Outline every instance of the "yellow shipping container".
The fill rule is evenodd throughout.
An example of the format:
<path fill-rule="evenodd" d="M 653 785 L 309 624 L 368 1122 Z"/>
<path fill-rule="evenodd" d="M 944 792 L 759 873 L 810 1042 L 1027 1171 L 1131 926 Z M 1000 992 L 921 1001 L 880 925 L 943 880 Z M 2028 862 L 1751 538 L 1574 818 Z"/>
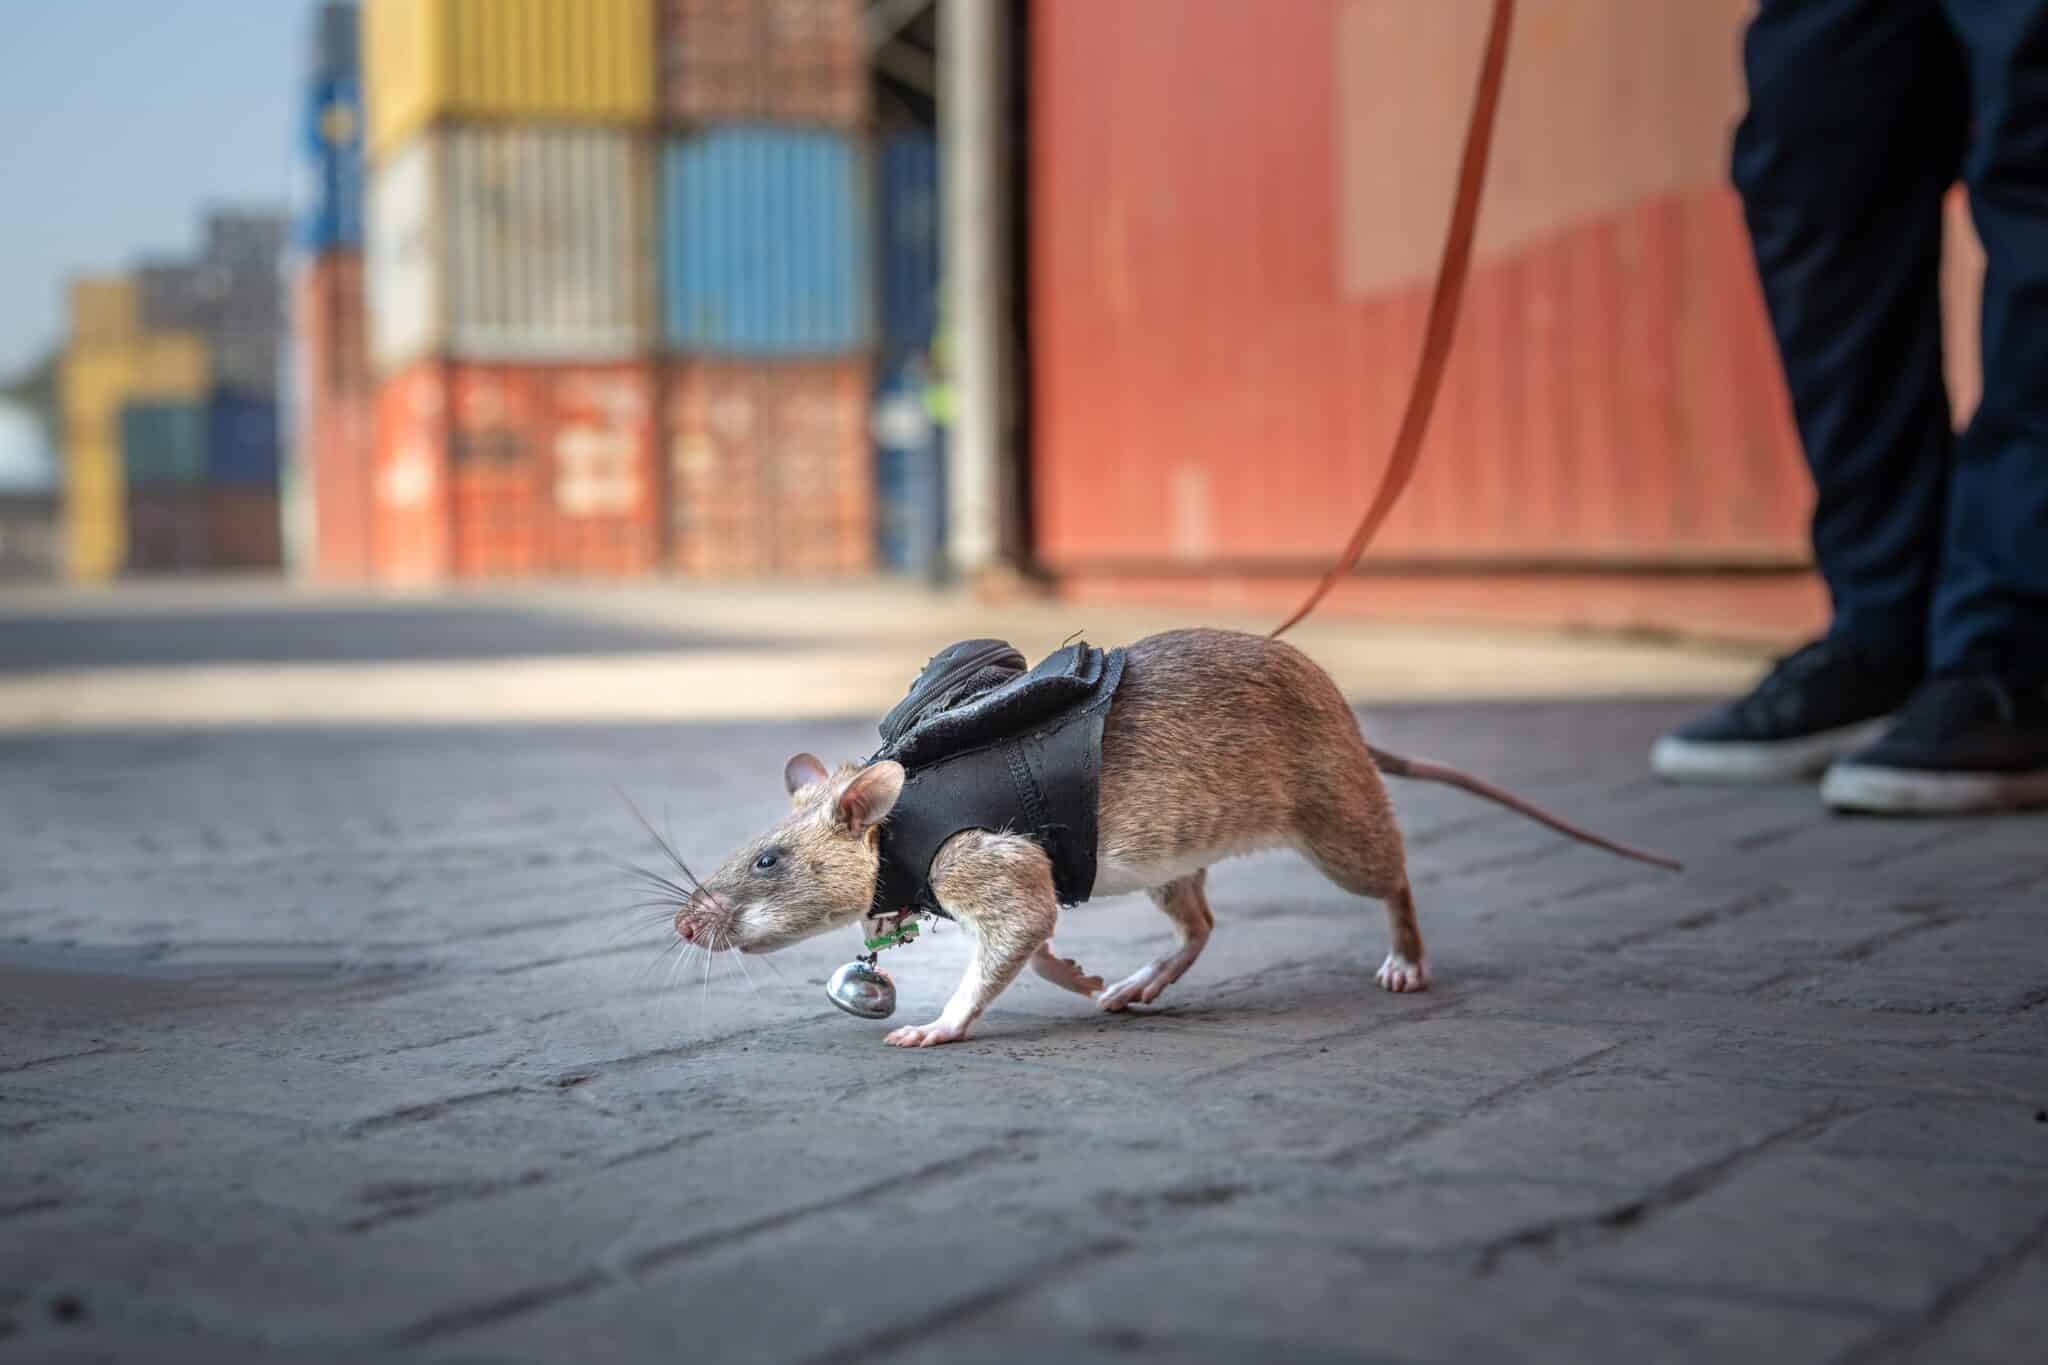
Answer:
<path fill-rule="evenodd" d="M 209 354 L 203 337 L 188 332 L 139 335 L 125 344 L 73 344 L 62 360 L 63 476 L 64 553 L 67 572 L 74 581 L 101 582 L 118 575 L 124 564 L 127 533 L 119 429 L 121 407 L 136 399 L 203 400 L 210 382 Z"/>
<path fill-rule="evenodd" d="M 362 17 L 368 152 L 379 157 L 425 126 L 443 117 L 633 123 L 651 120 L 655 106 L 653 0 L 368 0 Z"/>
<path fill-rule="evenodd" d="M 131 276 L 78 276 L 69 285 L 69 334 L 73 344 L 99 345 L 122 344 L 132 340 L 139 330 L 139 303 L 137 286 Z"/>

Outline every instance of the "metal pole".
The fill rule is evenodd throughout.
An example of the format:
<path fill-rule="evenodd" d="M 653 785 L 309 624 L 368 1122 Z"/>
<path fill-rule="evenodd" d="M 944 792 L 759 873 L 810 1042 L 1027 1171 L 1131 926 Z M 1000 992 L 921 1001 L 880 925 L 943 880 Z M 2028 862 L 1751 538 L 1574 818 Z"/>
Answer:
<path fill-rule="evenodd" d="M 944 323 L 949 330 L 954 410 L 947 442 L 948 556 L 956 572 L 975 575 L 1000 566 L 1005 554 L 1005 473 L 1009 366 L 1006 357 L 1007 239 L 1004 169 L 1004 69 L 1002 0 L 940 0 L 938 45 L 940 76 L 938 108 L 941 154 Z"/>

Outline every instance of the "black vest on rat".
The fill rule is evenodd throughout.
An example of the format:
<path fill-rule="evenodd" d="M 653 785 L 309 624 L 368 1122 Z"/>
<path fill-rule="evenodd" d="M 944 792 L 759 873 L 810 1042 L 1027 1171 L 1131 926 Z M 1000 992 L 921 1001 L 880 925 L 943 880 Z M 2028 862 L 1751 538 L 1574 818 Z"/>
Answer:
<path fill-rule="evenodd" d="M 873 914 L 926 910 L 943 914 L 928 879 L 931 862 L 948 838 L 969 829 L 1026 834 L 1048 853 L 1059 903 L 1085 902 L 1095 882 L 1102 726 L 1122 676 L 1125 652 L 1076 644 L 1060 649 L 1029 670 L 1022 654 L 1002 640 L 979 639 L 955 643 L 929 661 L 904 698 L 880 723 L 883 745 L 869 761 L 895 760 L 908 772 L 901 796 L 880 831 L 881 862 Z"/>

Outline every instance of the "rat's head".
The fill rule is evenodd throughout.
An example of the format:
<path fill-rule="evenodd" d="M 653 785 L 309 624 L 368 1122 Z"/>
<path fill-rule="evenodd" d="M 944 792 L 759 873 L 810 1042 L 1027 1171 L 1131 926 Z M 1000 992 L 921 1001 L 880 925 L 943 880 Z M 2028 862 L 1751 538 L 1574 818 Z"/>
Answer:
<path fill-rule="evenodd" d="M 879 865 L 878 826 L 896 804 L 906 775 L 900 764 L 886 761 L 829 773 L 818 759 L 807 753 L 791 758 L 783 772 L 793 809 L 779 824 L 744 846 L 711 875 L 674 916 L 680 937 L 712 951 L 768 952 L 863 917 L 871 907 Z"/>

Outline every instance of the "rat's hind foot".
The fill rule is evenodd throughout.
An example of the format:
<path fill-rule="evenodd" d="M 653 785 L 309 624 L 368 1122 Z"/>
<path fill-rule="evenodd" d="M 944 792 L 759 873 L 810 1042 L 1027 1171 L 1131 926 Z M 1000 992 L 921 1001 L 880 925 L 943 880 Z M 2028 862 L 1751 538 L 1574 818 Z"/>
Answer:
<path fill-rule="evenodd" d="M 1032 966 L 1038 975 L 1055 985 L 1081 995 L 1092 997 L 1105 989 L 1102 978 L 1086 973 L 1075 960 L 1056 956 L 1049 942 L 1037 950 L 1032 960 Z"/>
<path fill-rule="evenodd" d="M 1097 1002 L 1103 1011 L 1114 1012 L 1123 1010 L 1131 1003 L 1150 1004 L 1169 986 L 1179 979 L 1200 955 L 1202 943 L 1192 943 L 1173 953 L 1159 958 L 1099 994 Z"/>
<path fill-rule="evenodd" d="M 1425 962 L 1419 959 L 1411 959 L 1399 953 L 1390 952 L 1378 970 L 1376 980 L 1381 987 L 1391 992 L 1406 993 L 1426 990 L 1430 982 L 1430 975 Z"/>
<path fill-rule="evenodd" d="M 964 1023 L 953 1023 L 942 1018 L 924 1026 L 902 1026 L 885 1035 L 885 1044 L 898 1047 L 929 1047 L 962 1040 L 966 1037 L 968 1024 Z"/>

